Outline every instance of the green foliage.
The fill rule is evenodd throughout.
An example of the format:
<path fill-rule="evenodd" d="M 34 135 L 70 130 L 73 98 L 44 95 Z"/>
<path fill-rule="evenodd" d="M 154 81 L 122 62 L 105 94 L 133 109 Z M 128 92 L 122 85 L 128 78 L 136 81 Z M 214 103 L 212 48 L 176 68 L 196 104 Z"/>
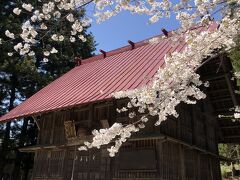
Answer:
<path fill-rule="evenodd" d="M 239 159 L 240 157 L 240 145 L 234 144 L 219 144 L 218 147 L 219 151 L 219 155 L 230 159 Z"/>
<path fill-rule="evenodd" d="M 225 164 L 221 164 L 220 169 L 221 167 L 221 173 L 223 177 L 227 175 L 227 174 L 232 172 L 232 167 Z"/>
<path fill-rule="evenodd" d="M 223 177 L 227 178 L 233 174 L 234 174 L 233 169 L 233 165 L 236 171 L 240 169 L 239 163 L 240 153 L 240 145 L 236 144 L 220 144 L 218 145 L 219 155 L 224 157 L 228 159 L 228 161 L 222 161 L 220 165 L 221 167 L 221 173 Z"/>

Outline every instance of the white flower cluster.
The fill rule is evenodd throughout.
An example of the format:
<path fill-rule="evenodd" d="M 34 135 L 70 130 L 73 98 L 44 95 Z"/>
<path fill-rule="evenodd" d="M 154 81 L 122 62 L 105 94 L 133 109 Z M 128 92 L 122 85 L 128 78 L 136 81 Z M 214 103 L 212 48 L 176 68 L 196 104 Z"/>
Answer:
<path fill-rule="evenodd" d="M 208 83 L 202 83 L 199 75 L 195 72 L 202 64 L 204 59 L 213 56 L 216 49 L 223 50 L 228 50 L 235 46 L 233 39 L 239 34 L 240 26 L 238 20 L 230 18 L 228 16 L 222 19 L 219 29 L 212 29 L 211 24 L 209 29 L 199 33 L 198 29 L 185 33 L 185 43 L 181 46 L 186 46 L 182 52 L 173 52 L 172 54 L 164 56 L 165 66 L 157 71 L 152 81 L 149 85 L 138 89 L 118 92 L 113 94 L 116 99 L 123 98 L 129 98 L 130 100 L 127 106 L 116 110 L 119 112 L 125 112 L 132 108 L 138 108 L 138 113 L 148 113 L 152 116 L 158 116 L 158 119 L 155 123 L 156 126 L 160 125 L 162 121 L 166 120 L 168 116 L 172 115 L 175 117 L 179 117 L 175 107 L 181 102 L 184 102 L 190 104 L 195 104 L 197 100 L 203 99 L 207 96 L 200 90 L 200 85 L 208 86 Z M 95 147 L 100 148 L 100 146 L 108 144 L 114 141 L 115 145 L 108 149 L 110 156 L 114 156 L 118 151 L 123 142 L 130 137 L 133 132 L 145 127 L 145 123 L 149 120 L 145 115 L 140 120 L 132 124 L 125 126 L 118 124 L 114 124 L 111 128 L 98 131 L 95 130 L 93 134 L 94 135 L 92 143 L 86 142 L 84 147 L 81 147 L 80 150 Z M 131 112 L 128 117 L 132 118 L 136 116 L 136 114 Z M 235 113 L 234 117 L 240 117 L 240 113 Z M 125 130 L 130 127 L 135 130 Z M 115 139 L 117 135 L 121 137 L 116 139 Z M 127 133 L 124 136 L 121 132 Z"/>
<path fill-rule="evenodd" d="M 177 117 L 178 115 L 175 108 L 180 102 L 191 103 L 189 104 L 196 103 L 196 100 L 205 98 L 205 95 L 198 87 L 204 84 L 199 80 L 200 76 L 195 71 L 201 64 L 203 59 L 213 55 L 212 52 L 217 49 L 224 47 L 228 49 L 234 46 L 235 44 L 232 39 L 239 33 L 239 25 L 236 21 L 229 18 L 224 18 L 221 26 L 213 31 L 210 30 L 199 33 L 195 31 L 188 32 L 185 40 L 188 45 L 182 52 L 173 52 L 172 54 L 165 57 L 165 64 L 164 68 L 160 68 L 154 77 L 152 83 L 149 85 L 140 89 L 131 90 L 131 91 L 118 92 L 114 94 L 115 98 L 125 98 L 127 97 L 131 99 L 131 104 L 136 107 L 146 110 L 152 115 L 158 115 L 159 119 L 155 124 L 158 125 L 170 115 Z M 230 24 L 232 28 L 229 28 Z M 197 43 L 201 41 L 201 44 Z"/>
<path fill-rule="evenodd" d="M 135 125 L 129 124 L 131 125 L 124 126 L 120 123 L 114 123 L 111 127 L 107 129 L 93 130 L 92 134 L 94 135 L 93 139 L 91 143 L 87 142 L 83 143 L 86 145 L 80 147 L 79 150 L 86 150 L 89 148 L 94 148 L 92 147 L 99 148 L 103 145 L 106 145 L 114 141 L 115 143 L 116 144 L 107 149 L 109 152 L 109 154 L 112 158 L 117 153 L 123 142 L 125 142 L 131 135 L 131 133 L 139 131 L 139 127 L 138 129 Z"/>
<path fill-rule="evenodd" d="M 35 44 L 37 42 L 36 39 L 35 39 L 38 34 L 39 33 L 35 30 L 34 26 L 32 26 L 30 21 L 26 21 L 22 26 L 22 33 L 20 34 L 21 38 L 25 41 L 24 42 L 31 44 Z"/>
<path fill-rule="evenodd" d="M 240 106 L 236 106 L 235 108 L 234 117 L 236 119 L 240 119 Z"/>
<path fill-rule="evenodd" d="M 15 51 L 19 52 L 21 56 L 22 55 L 29 55 L 33 56 L 36 54 L 30 48 L 43 39 L 46 34 L 50 34 L 52 41 L 62 42 L 68 39 L 72 43 L 78 39 L 84 42 L 87 40 L 82 34 L 83 29 L 91 24 L 91 20 L 88 18 L 84 18 L 78 19 L 72 12 L 76 10 L 76 5 L 83 5 L 89 2 L 84 1 L 66 0 L 55 0 L 53 1 L 49 0 L 42 3 L 39 9 L 35 9 L 32 4 L 28 3 L 23 3 L 21 7 L 17 7 L 13 9 L 14 15 L 20 16 L 23 11 L 27 11 L 24 13 L 32 13 L 31 18 L 22 24 L 22 30 L 20 34 L 15 34 L 6 29 L 5 34 L 9 39 L 16 39 L 16 37 L 19 37 L 23 40 L 20 42 L 18 41 L 14 46 Z M 50 27 L 45 24 L 49 24 L 47 21 L 56 22 L 50 26 L 56 26 L 56 28 L 62 24 L 58 22 L 65 20 L 72 24 L 71 26 L 72 30 L 67 33 L 63 34 L 60 33 L 56 34 L 52 33 Z M 42 55 L 46 56 L 46 51 L 44 51 Z M 52 53 L 52 52 L 56 53 L 58 52 L 57 50 L 49 52 Z M 44 62 L 48 62 L 47 61 L 45 56 Z"/>
<path fill-rule="evenodd" d="M 29 43 L 25 43 L 24 46 L 22 43 L 18 43 L 18 44 L 14 46 L 14 50 L 18 52 L 19 52 L 20 55 L 23 55 L 28 54 L 29 56 L 33 56 L 36 54 L 32 51 L 30 51 L 30 44 Z"/>

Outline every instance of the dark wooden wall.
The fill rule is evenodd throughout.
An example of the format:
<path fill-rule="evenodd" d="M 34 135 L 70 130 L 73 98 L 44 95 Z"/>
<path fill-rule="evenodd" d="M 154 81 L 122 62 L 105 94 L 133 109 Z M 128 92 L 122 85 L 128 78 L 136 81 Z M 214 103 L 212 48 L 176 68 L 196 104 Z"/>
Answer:
<path fill-rule="evenodd" d="M 33 179 L 50 180 L 64 179 L 85 180 L 113 180 L 134 179 L 155 180 L 159 179 L 172 180 L 216 180 L 220 179 L 220 173 L 218 157 L 216 127 L 216 122 L 211 114 L 212 110 L 207 100 L 200 102 L 196 105 L 189 105 L 183 104 L 178 107 L 178 111 L 180 115 L 178 119 L 171 117 L 156 128 L 153 124 L 155 120 L 152 118 L 146 128 L 141 132 L 133 136 L 133 138 L 124 144 L 119 153 L 114 158 L 110 158 L 104 148 L 91 150 L 86 152 L 80 152 L 76 149 L 90 133 L 93 128 L 101 129 L 103 125 L 101 120 L 108 120 L 109 126 L 116 122 L 131 122 L 140 117 L 129 119 L 127 113 L 117 114 L 115 111 L 116 107 L 121 107 L 126 104 L 126 100 L 120 101 L 115 101 L 92 104 L 73 109 L 51 113 L 42 116 L 39 121 L 40 131 L 38 141 L 38 145 L 35 152 L 35 161 L 33 173 Z M 65 135 L 64 121 L 74 121 L 77 138 L 67 139 Z"/>

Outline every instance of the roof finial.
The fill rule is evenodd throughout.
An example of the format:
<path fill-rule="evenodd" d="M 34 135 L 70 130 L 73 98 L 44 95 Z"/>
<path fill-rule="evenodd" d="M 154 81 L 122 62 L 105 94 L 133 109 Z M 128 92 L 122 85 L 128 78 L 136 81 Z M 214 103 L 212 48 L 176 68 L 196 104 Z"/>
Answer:
<path fill-rule="evenodd" d="M 80 66 L 81 64 L 82 58 L 80 57 L 75 57 L 75 64 L 76 66 Z"/>
<path fill-rule="evenodd" d="M 98 50 L 103 54 L 104 58 L 106 58 L 106 54 L 107 56 L 106 51 L 102 50 L 103 49 Z"/>
<path fill-rule="evenodd" d="M 166 38 L 167 36 L 168 38 L 168 31 L 166 29 L 162 28 L 161 30 Z"/>
<path fill-rule="evenodd" d="M 131 46 L 133 50 L 135 47 L 135 43 L 130 40 L 128 40 L 128 42 Z"/>

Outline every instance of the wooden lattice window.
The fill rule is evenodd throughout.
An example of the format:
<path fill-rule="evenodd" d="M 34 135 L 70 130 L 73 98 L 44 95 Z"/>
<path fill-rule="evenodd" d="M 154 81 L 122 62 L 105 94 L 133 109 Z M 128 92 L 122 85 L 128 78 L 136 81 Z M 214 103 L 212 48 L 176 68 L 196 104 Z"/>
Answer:
<path fill-rule="evenodd" d="M 52 151 L 50 155 L 49 162 L 49 169 L 48 167 L 49 172 L 49 176 L 56 177 L 61 176 L 62 174 L 63 165 L 64 155 L 64 151 Z"/>
<path fill-rule="evenodd" d="M 156 147 L 156 140 L 139 140 L 141 141 L 136 141 L 130 142 L 126 145 L 120 149 L 120 151 L 114 159 L 113 164 L 113 174 L 114 178 L 133 178 L 131 179 L 140 178 L 156 178 L 157 174 Z"/>
<path fill-rule="evenodd" d="M 71 179 L 72 174 L 73 175 L 73 179 L 90 180 L 99 180 L 100 176 L 101 163 L 100 165 L 101 160 L 100 151 L 96 149 L 89 151 L 79 151 L 76 149 L 71 148 L 66 151 L 66 158 L 64 162 L 64 179 Z"/>
<path fill-rule="evenodd" d="M 34 165 L 34 176 L 39 177 L 47 176 L 48 168 L 48 151 L 37 151 L 35 156 Z"/>
<path fill-rule="evenodd" d="M 158 154 L 158 163 L 160 179 L 164 179 L 179 180 L 180 172 L 179 167 L 180 162 L 179 149 L 178 145 L 173 143 L 168 142 L 162 143 L 161 140 L 158 144 L 158 149 L 159 147 Z"/>

